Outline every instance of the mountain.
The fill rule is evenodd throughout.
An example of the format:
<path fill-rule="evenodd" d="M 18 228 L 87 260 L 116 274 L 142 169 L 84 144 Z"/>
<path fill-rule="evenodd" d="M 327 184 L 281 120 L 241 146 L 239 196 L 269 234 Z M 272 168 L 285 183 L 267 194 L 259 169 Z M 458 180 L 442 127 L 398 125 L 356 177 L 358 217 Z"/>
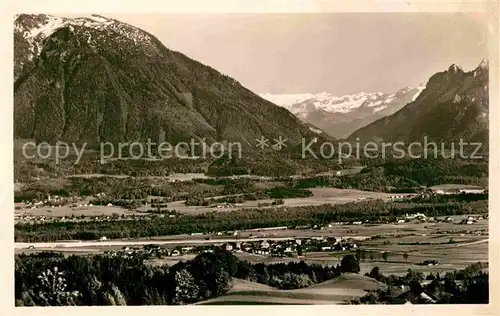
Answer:
<path fill-rule="evenodd" d="M 422 85 L 415 88 L 410 87 L 406 87 L 393 94 L 389 94 L 380 92 L 366 93 L 362 92 L 357 94 L 338 96 L 333 95 L 329 93 L 308 94 L 276 94 L 262 93 L 260 96 L 287 109 L 299 118 L 304 121 L 322 129 L 328 134 L 337 138 L 345 138 L 356 130 L 380 118 L 393 114 L 418 96 L 425 86 Z"/>
<path fill-rule="evenodd" d="M 434 74 L 429 80 L 425 88 L 416 99 L 392 115 L 378 120 L 354 132 L 349 138 L 353 140 L 358 138 L 362 141 L 404 142 L 408 144 L 415 141 L 423 142 L 423 137 L 427 136 L 429 140 L 458 143 L 462 139 L 468 142 L 481 142 L 487 145 L 488 139 L 488 118 L 489 114 L 488 93 L 488 62 L 484 59 L 475 70 L 465 72 L 456 65 L 451 65 L 448 70 Z"/>
<path fill-rule="evenodd" d="M 116 20 L 96 15 L 79 18 L 64 18 L 41 14 L 37 15 L 20 14 L 14 18 L 14 133 L 16 138 L 50 142 L 63 141 L 96 145 L 101 142 L 129 142 L 161 139 L 172 143 L 194 139 L 206 138 L 208 143 L 222 140 L 242 142 L 243 146 L 254 147 L 255 139 L 265 136 L 272 139 L 280 136 L 298 144 L 301 138 L 319 136 L 288 111 L 258 96 L 233 79 L 180 53 L 168 49 L 154 36 L 138 28 Z"/>

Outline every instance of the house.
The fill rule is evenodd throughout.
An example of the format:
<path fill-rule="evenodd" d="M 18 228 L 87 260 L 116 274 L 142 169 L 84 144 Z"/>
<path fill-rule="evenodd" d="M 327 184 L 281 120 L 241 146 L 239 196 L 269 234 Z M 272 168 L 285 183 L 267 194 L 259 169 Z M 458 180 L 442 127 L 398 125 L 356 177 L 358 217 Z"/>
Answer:
<path fill-rule="evenodd" d="M 459 192 L 463 194 L 484 194 L 485 192 L 485 190 L 483 189 L 460 189 Z"/>
<path fill-rule="evenodd" d="M 22 203 L 15 203 L 15 209 L 17 210 L 22 209 L 26 207 L 26 204 L 21 202 Z"/>
<path fill-rule="evenodd" d="M 398 224 L 403 223 L 405 223 L 405 220 L 403 219 L 399 219 L 397 222 Z"/>
<path fill-rule="evenodd" d="M 270 251 L 268 250 L 256 250 L 255 253 L 262 255 L 269 255 Z"/>
<path fill-rule="evenodd" d="M 415 299 L 416 301 L 420 303 L 435 303 L 437 302 L 437 298 L 433 295 L 430 293 L 426 291 L 422 291 Z"/>
<path fill-rule="evenodd" d="M 445 218 L 445 221 L 448 222 L 452 222 L 453 221 L 451 217 L 450 218 L 449 216 Z"/>
<path fill-rule="evenodd" d="M 440 263 L 436 260 L 426 260 L 424 261 L 423 261 L 421 265 L 432 266 L 437 265 Z"/>
<path fill-rule="evenodd" d="M 225 248 L 225 251 L 232 251 L 233 249 L 233 245 L 232 245 L 228 243 L 229 244 L 225 244 L 223 247 L 224 250 Z"/>
<path fill-rule="evenodd" d="M 357 222 L 353 222 L 353 225 L 360 225 L 363 223 L 360 221 L 355 221 Z"/>
<path fill-rule="evenodd" d="M 260 248 L 263 249 L 269 249 L 270 245 L 269 242 L 265 241 L 264 241 L 260 244 Z"/>
<path fill-rule="evenodd" d="M 100 236 L 100 241 L 104 241 L 108 239 L 107 238 L 106 236 L 102 236 L 101 238 Z"/>
<path fill-rule="evenodd" d="M 405 217 L 407 219 L 414 219 L 425 220 L 426 218 L 425 214 L 419 213 L 415 213 L 417 214 L 406 214 Z"/>

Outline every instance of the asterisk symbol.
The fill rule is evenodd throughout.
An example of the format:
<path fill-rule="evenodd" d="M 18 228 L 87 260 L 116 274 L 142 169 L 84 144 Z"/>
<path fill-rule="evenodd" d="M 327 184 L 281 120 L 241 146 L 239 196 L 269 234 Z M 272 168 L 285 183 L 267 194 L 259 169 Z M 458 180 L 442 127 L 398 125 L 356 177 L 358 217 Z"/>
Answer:
<path fill-rule="evenodd" d="M 274 147 L 279 150 L 280 150 L 284 147 L 287 147 L 286 143 L 284 143 L 288 140 L 283 138 L 282 136 L 279 136 L 278 139 L 274 139 L 275 142 Z"/>
<path fill-rule="evenodd" d="M 256 147 L 258 147 L 262 150 L 266 147 L 270 146 L 269 145 L 268 143 L 269 139 L 268 139 L 263 136 L 261 136 L 260 139 L 256 139 L 257 142 Z"/>

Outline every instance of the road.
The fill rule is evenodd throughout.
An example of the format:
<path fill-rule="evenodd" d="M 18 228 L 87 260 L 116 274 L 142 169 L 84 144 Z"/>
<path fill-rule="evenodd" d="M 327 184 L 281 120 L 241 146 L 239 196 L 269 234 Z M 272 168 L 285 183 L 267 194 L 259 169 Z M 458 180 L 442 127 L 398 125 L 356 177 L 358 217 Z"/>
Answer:
<path fill-rule="evenodd" d="M 454 245 L 456 247 L 460 247 L 472 245 L 477 244 L 484 243 L 489 241 L 489 239 L 482 239 L 484 240 L 473 241 L 475 242 L 462 243 Z"/>

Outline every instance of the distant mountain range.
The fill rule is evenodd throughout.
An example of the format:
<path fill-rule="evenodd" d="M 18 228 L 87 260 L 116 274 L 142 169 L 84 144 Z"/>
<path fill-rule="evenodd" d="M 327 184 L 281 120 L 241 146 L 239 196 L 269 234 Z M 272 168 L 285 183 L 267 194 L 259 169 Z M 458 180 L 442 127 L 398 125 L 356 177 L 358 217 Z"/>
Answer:
<path fill-rule="evenodd" d="M 396 142 L 401 141 L 407 143 L 418 141 L 422 141 L 425 135 L 431 140 L 449 143 L 454 142 L 458 145 L 460 139 L 469 142 L 479 142 L 488 145 L 488 135 L 489 101 L 488 97 L 489 73 L 488 61 L 484 60 L 473 70 L 465 73 L 458 65 L 451 65 L 448 70 L 437 73 L 430 78 L 424 90 L 419 94 L 417 98 L 392 115 L 380 119 L 354 132 L 349 138 L 354 139 L 358 138 L 362 141 L 373 141 Z"/>
<path fill-rule="evenodd" d="M 425 85 L 420 85 L 417 87 L 406 87 L 392 94 L 380 92 L 367 93 L 363 92 L 349 95 L 337 96 L 329 93 L 305 94 L 277 94 L 261 93 L 260 96 L 287 109 L 299 118 L 304 121 L 320 128 L 330 135 L 337 138 L 345 138 L 358 129 L 380 118 L 393 114 L 407 104 L 415 99 L 425 87 Z"/>
<path fill-rule="evenodd" d="M 151 34 L 125 23 L 97 15 L 72 19 L 43 15 L 20 14 L 14 18 L 14 134 L 16 138 L 52 142 L 59 141 L 96 144 L 100 142 L 130 142 L 162 139 L 173 143 L 205 138 L 208 143 L 215 141 L 238 141 L 250 148 L 255 148 L 255 140 L 263 136 L 270 139 L 281 137 L 288 139 L 289 149 L 304 138 L 330 139 L 325 133 L 338 138 L 384 141 L 406 141 L 421 140 L 424 135 L 439 140 L 456 140 L 462 138 L 469 140 L 488 141 L 488 63 L 484 60 L 474 71 L 466 72 L 453 64 L 448 70 L 433 75 L 425 86 L 404 88 L 393 94 L 379 92 L 337 96 L 326 93 L 294 95 L 255 94 L 233 79 L 178 52 L 170 50 Z"/>
<path fill-rule="evenodd" d="M 16 138 L 53 142 L 60 140 L 70 142 L 96 144 L 100 142 L 129 142 L 161 139 L 172 143 L 204 138 L 209 143 L 217 140 L 238 141 L 255 149 L 255 140 L 262 136 L 273 139 L 281 136 L 291 142 L 300 143 L 301 138 L 318 136 L 305 124 L 288 111 L 258 96 L 233 79 L 180 53 L 168 49 L 154 36 L 140 29 L 125 23 L 97 15 L 70 19 L 41 14 L 37 15 L 20 14 L 14 18 L 14 132 Z"/>

